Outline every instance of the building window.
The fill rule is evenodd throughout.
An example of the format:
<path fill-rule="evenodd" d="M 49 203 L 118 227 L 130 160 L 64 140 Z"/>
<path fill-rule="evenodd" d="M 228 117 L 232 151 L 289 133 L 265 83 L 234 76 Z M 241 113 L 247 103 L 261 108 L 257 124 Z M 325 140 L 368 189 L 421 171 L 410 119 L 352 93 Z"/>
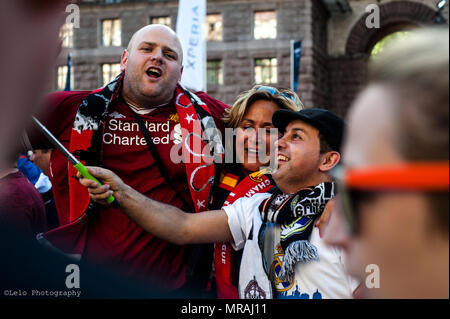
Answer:
<path fill-rule="evenodd" d="M 62 46 L 68 48 L 72 48 L 73 46 L 73 23 L 65 23 L 61 28 L 60 33 L 60 37 L 62 40 Z"/>
<path fill-rule="evenodd" d="M 208 14 L 206 18 L 206 36 L 208 41 L 222 41 L 223 37 L 222 36 L 222 15 L 220 14 Z"/>
<path fill-rule="evenodd" d="M 113 80 L 116 76 L 120 74 L 121 70 L 120 69 L 120 63 L 116 63 L 112 64 L 103 64 L 101 65 L 102 77 L 102 86 L 104 86 Z"/>
<path fill-rule="evenodd" d="M 278 82 L 277 75 L 277 58 L 267 58 L 265 59 L 256 59 L 255 62 L 254 72 L 255 78 L 255 84 L 275 84 Z"/>
<path fill-rule="evenodd" d="M 105 0 L 105 3 L 108 4 L 114 4 L 121 3 L 121 0 Z"/>
<path fill-rule="evenodd" d="M 222 61 L 218 60 L 213 60 L 215 61 L 208 61 L 207 64 L 207 84 L 210 85 L 222 85 L 223 83 L 223 74 Z"/>
<path fill-rule="evenodd" d="M 63 65 L 63 66 L 59 66 L 57 70 L 57 90 L 61 91 L 65 89 L 66 88 L 67 80 L 68 65 Z M 73 68 L 71 69 L 70 80 L 71 88 L 69 89 L 72 89 L 74 82 L 74 75 Z"/>
<path fill-rule="evenodd" d="M 276 11 L 262 11 L 260 12 L 255 12 L 254 17 L 254 38 L 258 40 L 261 39 L 276 39 L 277 35 L 277 26 Z"/>
<path fill-rule="evenodd" d="M 150 21 L 152 25 L 153 24 L 161 24 L 166 26 L 170 28 L 171 28 L 171 17 L 169 16 L 161 16 L 159 17 L 151 17 Z"/>
<path fill-rule="evenodd" d="M 107 20 L 102 20 L 102 46 L 121 46 L 121 20 L 119 19 L 105 19 Z"/>

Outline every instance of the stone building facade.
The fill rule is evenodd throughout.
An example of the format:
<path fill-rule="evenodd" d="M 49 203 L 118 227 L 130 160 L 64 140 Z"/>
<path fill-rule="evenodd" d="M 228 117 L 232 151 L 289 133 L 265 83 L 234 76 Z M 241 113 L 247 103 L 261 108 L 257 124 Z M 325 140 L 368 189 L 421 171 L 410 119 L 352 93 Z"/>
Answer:
<path fill-rule="evenodd" d="M 207 42 L 208 61 L 220 68 L 220 78 L 218 82 L 208 84 L 208 94 L 229 104 L 233 103 L 239 93 L 253 86 L 256 81 L 256 69 L 261 61 L 275 61 L 276 82 L 266 84 L 277 87 L 290 87 L 290 40 L 302 40 L 302 50 L 298 92 L 306 107 L 325 107 L 343 115 L 365 82 L 366 67 L 373 46 L 387 34 L 417 26 L 435 24 L 441 14 L 444 25 L 448 19 L 448 2 L 438 13 L 437 0 L 248 0 L 207 0 L 207 13 L 220 15 L 221 34 L 220 40 Z M 104 64 L 116 65 L 132 34 L 138 29 L 161 17 L 175 30 L 178 7 L 178 0 L 144 0 L 140 1 L 126 0 L 77 0 L 80 10 L 80 27 L 73 30 L 73 44 L 68 48 L 64 48 L 58 60 L 58 66 L 64 66 L 68 52 L 73 54 L 73 90 L 90 90 L 103 85 Z M 255 39 L 255 16 L 256 12 L 274 12 L 276 19 L 276 37 L 268 39 Z M 106 46 L 102 44 L 102 22 L 106 19 L 120 19 L 120 46 Z M 376 4 L 380 14 L 380 27 L 369 29 L 366 25 L 366 19 L 371 12 L 365 12 L 370 4 Z M 55 69 L 55 90 L 58 77 Z M 63 74 L 59 73 L 60 83 Z"/>

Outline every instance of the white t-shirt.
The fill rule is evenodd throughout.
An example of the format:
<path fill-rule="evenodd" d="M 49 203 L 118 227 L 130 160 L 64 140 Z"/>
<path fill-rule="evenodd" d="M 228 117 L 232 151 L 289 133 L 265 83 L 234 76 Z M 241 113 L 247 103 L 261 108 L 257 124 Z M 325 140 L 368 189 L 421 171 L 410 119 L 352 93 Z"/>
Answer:
<path fill-rule="evenodd" d="M 264 254 L 269 272 L 269 277 L 274 288 L 274 295 L 280 299 L 341 299 L 352 298 L 352 293 L 358 285 L 357 281 L 348 276 L 345 271 L 344 260 L 344 252 L 340 249 L 327 246 L 320 237 L 318 228 L 314 227 L 310 237 L 310 243 L 317 247 L 319 260 L 307 263 L 298 263 L 295 268 L 295 275 L 291 282 L 282 282 L 278 277 L 284 255 L 280 243 L 280 227 L 272 223 L 267 223 L 264 241 Z M 234 240 L 232 244 L 234 249 L 238 250 L 243 248 L 251 230 L 255 213 L 260 215 L 259 207 L 263 200 L 272 195 L 268 193 L 261 193 L 249 198 L 241 198 L 231 205 L 223 207 L 228 217 L 228 223 Z"/>

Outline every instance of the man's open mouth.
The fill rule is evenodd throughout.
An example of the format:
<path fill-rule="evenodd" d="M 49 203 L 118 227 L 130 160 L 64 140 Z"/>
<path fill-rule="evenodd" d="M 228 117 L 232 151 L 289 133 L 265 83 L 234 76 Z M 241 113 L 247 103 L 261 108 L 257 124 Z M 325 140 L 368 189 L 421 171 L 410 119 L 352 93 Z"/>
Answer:
<path fill-rule="evenodd" d="M 154 67 L 151 67 L 147 69 L 146 73 L 149 77 L 154 78 L 156 79 L 161 77 L 162 73 L 162 70 L 158 68 Z"/>

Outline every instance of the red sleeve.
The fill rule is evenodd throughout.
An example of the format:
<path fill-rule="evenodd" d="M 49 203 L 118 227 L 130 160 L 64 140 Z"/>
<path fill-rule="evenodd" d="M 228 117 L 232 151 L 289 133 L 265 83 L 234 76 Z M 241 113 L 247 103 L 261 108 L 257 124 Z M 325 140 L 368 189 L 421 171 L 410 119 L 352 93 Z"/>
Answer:
<path fill-rule="evenodd" d="M 43 109 L 37 117 L 47 129 L 61 141 L 63 140 L 70 139 L 70 133 L 75 116 L 80 104 L 91 91 L 62 91 L 58 92 L 52 93 L 45 97 Z M 39 132 L 35 125 L 32 125 L 28 132 L 31 143 L 34 149 L 49 148 L 53 148 L 49 141 Z"/>

